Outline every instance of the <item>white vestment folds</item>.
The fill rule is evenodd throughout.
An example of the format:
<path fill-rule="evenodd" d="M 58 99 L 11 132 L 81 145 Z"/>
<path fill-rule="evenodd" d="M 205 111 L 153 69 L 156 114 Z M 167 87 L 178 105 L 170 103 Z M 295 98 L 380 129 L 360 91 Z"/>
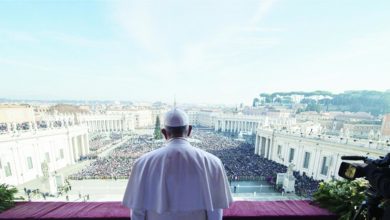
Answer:
<path fill-rule="evenodd" d="M 151 220 L 158 219 L 175 219 L 166 216 L 177 214 L 184 215 L 193 213 L 194 218 L 184 218 L 187 219 L 221 219 L 222 213 L 221 209 L 228 208 L 230 203 L 233 201 L 224 168 L 220 159 L 211 154 L 197 148 L 191 146 L 189 142 L 183 138 L 176 138 L 170 140 L 165 146 L 141 156 L 135 163 L 132 170 L 123 200 L 123 205 L 132 209 L 137 212 L 145 212 L 145 219 Z"/>

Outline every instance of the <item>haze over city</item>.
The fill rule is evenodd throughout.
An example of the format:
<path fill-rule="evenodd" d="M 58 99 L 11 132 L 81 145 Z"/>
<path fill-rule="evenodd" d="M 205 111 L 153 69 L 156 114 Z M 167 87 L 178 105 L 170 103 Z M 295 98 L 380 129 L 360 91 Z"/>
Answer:
<path fill-rule="evenodd" d="M 48 218 L 65 219 L 183 219 L 328 219 L 390 219 L 389 191 L 390 173 L 390 0 L 218 0 L 214 1 L 202 0 L 0 0 L 0 219 Z"/>
<path fill-rule="evenodd" d="M 174 94 L 179 102 L 203 103 L 248 104 L 261 92 L 325 90 L 338 93 L 347 90 L 387 90 L 389 78 L 390 34 L 388 30 L 390 2 L 384 0 L 373 3 L 368 1 L 316 1 L 258 0 L 252 1 L 140 1 L 62 1 L 58 2 L 40 1 L 1 1 L 0 6 L 0 72 L 2 79 L 1 98 L 18 99 L 52 99 L 155 101 L 172 102 Z"/>

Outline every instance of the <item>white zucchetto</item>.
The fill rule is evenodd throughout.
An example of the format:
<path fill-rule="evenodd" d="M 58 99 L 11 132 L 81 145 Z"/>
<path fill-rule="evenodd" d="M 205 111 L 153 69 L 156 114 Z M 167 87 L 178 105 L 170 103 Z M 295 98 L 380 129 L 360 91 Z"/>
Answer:
<path fill-rule="evenodd" d="M 164 126 L 173 127 L 180 127 L 189 125 L 189 119 L 187 114 L 182 110 L 178 108 L 174 108 L 166 113 L 165 115 Z"/>

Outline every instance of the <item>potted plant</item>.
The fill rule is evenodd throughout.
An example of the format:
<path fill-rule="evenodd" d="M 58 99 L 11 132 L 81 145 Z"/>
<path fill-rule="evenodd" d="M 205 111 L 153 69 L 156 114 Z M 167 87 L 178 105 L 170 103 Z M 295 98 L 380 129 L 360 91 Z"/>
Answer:
<path fill-rule="evenodd" d="M 368 183 L 365 179 L 357 179 L 352 181 L 346 180 L 334 180 L 327 182 L 322 182 L 319 187 L 317 191 L 313 194 L 313 201 L 321 207 L 325 208 L 341 217 L 340 220 L 346 220 L 351 219 L 356 210 L 365 198 L 365 190 L 367 189 Z"/>
<path fill-rule="evenodd" d="M 15 194 L 17 193 L 17 189 L 15 187 L 5 184 L 1 184 L 0 187 L 0 213 L 14 206 Z"/>

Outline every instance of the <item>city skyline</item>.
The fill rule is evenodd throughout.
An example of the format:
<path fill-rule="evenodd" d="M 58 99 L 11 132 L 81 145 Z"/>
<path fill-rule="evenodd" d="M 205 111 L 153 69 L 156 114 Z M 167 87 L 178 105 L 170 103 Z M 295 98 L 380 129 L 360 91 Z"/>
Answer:
<path fill-rule="evenodd" d="M 337 93 L 349 90 L 388 90 L 390 66 L 386 59 L 390 56 L 390 31 L 388 27 L 390 3 L 386 1 L 376 1 L 375 5 L 367 1 L 303 1 L 266 0 L 241 2 L 173 1 L 140 1 L 62 1 L 55 3 L 44 1 L 4 1 L 0 3 L 0 71 L 2 82 L 1 98 L 36 100 L 121 100 L 153 102 L 159 100 L 170 104 L 175 96 L 180 103 L 236 104 L 242 103 L 249 104 L 259 93 L 324 90 Z"/>

